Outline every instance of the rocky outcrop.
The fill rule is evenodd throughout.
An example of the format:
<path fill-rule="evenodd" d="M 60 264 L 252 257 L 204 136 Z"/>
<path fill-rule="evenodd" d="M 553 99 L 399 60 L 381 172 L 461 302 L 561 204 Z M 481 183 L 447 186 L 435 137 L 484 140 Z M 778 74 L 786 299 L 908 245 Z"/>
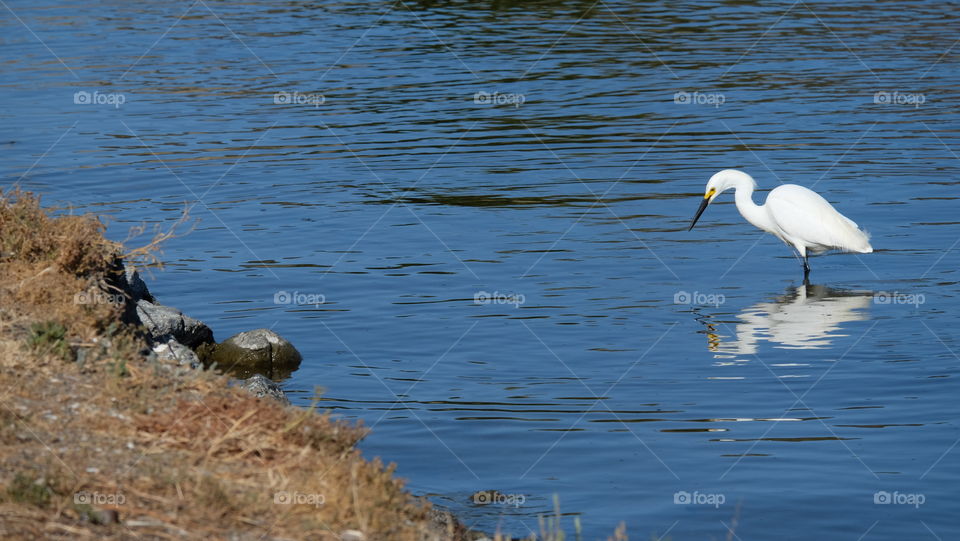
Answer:
<path fill-rule="evenodd" d="M 128 266 L 121 268 L 119 262 L 110 282 L 111 288 L 122 293 L 125 300 L 123 320 L 143 327 L 152 357 L 166 366 L 172 366 L 179 370 L 201 368 L 215 363 L 222 369 L 246 380 L 239 385 L 259 397 L 268 397 L 284 404 L 290 403 L 280 386 L 269 378 L 283 378 L 289 376 L 299 365 L 301 356 L 291 343 L 267 328 L 240 333 L 219 344 L 215 342 L 212 330 L 202 322 L 184 314 L 178 309 L 160 304 L 151 293 L 135 268 Z"/>

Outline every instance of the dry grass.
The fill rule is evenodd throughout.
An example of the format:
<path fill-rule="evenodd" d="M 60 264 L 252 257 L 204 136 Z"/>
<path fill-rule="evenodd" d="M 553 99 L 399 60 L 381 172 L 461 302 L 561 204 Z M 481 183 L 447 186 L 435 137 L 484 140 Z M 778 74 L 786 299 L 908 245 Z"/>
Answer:
<path fill-rule="evenodd" d="M 178 232 L 189 220 L 189 207 L 185 207 L 183 212 L 178 220 L 165 230 L 157 224 L 152 230 L 152 237 L 147 244 L 132 248 L 123 254 L 123 260 L 128 264 L 141 268 L 163 268 L 163 263 L 159 256 L 162 252 L 162 245 L 169 240 L 187 234 L 192 231 L 192 227 L 182 232 Z M 125 244 L 130 242 L 147 232 L 146 223 L 131 228 Z"/>
<path fill-rule="evenodd" d="M 367 539 L 445 539 L 430 527 L 429 505 L 409 495 L 389 467 L 362 458 L 354 446 L 365 431 L 314 411 L 285 407 L 226 385 L 226 377 L 207 372 L 182 376 L 144 360 L 144 343 L 135 330 L 118 323 L 121 310 L 110 276 L 119 269 L 121 246 L 104 239 L 102 222 L 90 217 L 48 215 L 32 195 L 12 190 L 0 196 L 0 538 L 215 539 L 338 539 L 345 530 L 358 530 Z"/>
<path fill-rule="evenodd" d="M 422 539 L 427 537 L 426 507 L 403 491 L 403 484 L 378 462 L 366 462 L 354 447 L 363 431 L 312 411 L 290 409 L 226 386 L 222 376 L 208 373 L 182 380 L 142 362 L 129 362 L 126 374 L 118 377 L 107 365 L 83 368 L 49 357 L 29 365 L 4 358 L 2 384 L 10 387 L 5 394 L 0 439 L 0 481 L 8 488 L 0 500 L 0 538 L 46 536 L 62 525 L 69 532 L 105 538 L 158 537 L 226 538 L 233 535 L 270 538 L 335 539 L 347 528 L 362 531 L 371 539 Z M 116 510 L 120 523 L 99 525 L 89 519 L 91 508 Z"/>

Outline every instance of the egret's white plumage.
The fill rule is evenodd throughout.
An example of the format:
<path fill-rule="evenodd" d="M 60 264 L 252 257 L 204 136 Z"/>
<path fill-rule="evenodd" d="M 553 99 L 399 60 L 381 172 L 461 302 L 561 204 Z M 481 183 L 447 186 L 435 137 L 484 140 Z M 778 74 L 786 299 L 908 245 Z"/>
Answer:
<path fill-rule="evenodd" d="M 727 169 L 714 174 L 707 183 L 704 198 L 690 226 L 692 228 L 708 205 L 721 193 L 731 188 L 735 189 L 735 200 L 738 210 L 747 221 L 760 229 L 772 234 L 794 248 L 803 259 L 805 276 L 810 272 L 807 260 L 808 254 L 818 254 L 832 250 L 845 252 L 872 253 L 868 234 L 861 230 L 856 223 L 838 212 L 832 205 L 816 192 L 798 185 L 787 184 L 776 187 L 768 195 L 764 205 L 756 205 L 751 198 L 757 184 L 750 175 L 737 170 Z"/>

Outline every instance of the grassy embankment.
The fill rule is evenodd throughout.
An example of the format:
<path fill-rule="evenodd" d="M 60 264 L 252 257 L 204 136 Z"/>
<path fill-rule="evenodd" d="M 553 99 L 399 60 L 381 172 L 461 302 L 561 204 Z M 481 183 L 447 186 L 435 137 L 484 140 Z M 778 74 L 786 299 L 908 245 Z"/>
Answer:
<path fill-rule="evenodd" d="M 224 376 L 207 370 L 183 375 L 145 359 L 146 346 L 137 329 L 121 323 L 122 301 L 110 275 L 120 267 L 123 247 L 103 237 L 103 224 L 91 216 L 50 216 L 30 194 L 12 191 L 0 195 L 0 538 L 88 537 L 93 538 L 203 538 L 426 539 L 445 536 L 431 522 L 430 506 L 404 491 L 402 481 L 377 460 L 365 461 L 355 447 L 365 430 L 314 411 L 285 407 L 228 386 Z"/>

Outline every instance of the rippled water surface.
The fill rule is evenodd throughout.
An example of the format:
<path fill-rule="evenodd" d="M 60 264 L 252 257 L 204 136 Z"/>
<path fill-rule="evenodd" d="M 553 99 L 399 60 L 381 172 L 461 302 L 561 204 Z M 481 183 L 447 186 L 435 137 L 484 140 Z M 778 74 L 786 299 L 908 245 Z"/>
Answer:
<path fill-rule="evenodd" d="M 151 287 L 161 300 L 211 324 L 219 339 L 255 327 L 271 327 L 294 341 L 306 360 L 284 385 L 303 406 L 321 386 L 323 406 L 374 428 L 363 453 L 395 462 L 412 490 L 451 508 L 477 528 L 527 534 L 557 496 L 569 527 L 579 515 L 587 539 L 606 537 L 623 520 L 634 538 L 721 539 L 734 527 L 738 539 L 949 539 L 958 537 L 958 303 L 958 12 L 947 4 L 902 2 L 693 3 L 567 2 L 234 3 L 198 2 L 6 3 L 0 13 L 0 174 L 6 187 L 18 181 L 53 204 L 108 216 L 111 236 L 122 240 L 136 223 L 169 227 L 187 206 L 198 222 L 191 233 L 169 242 Z M 725 166 L 745 169 L 766 189 L 788 181 L 814 188 L 871 232 L 875 254 L 816 257 L 809 288 L 788 248 L 743 222 L 726 193 L 691 232 L 685 231 L 708 177 Z M 470 496 L 480 490 L 498 490 L 504 501 L 485 505 Z"/>

